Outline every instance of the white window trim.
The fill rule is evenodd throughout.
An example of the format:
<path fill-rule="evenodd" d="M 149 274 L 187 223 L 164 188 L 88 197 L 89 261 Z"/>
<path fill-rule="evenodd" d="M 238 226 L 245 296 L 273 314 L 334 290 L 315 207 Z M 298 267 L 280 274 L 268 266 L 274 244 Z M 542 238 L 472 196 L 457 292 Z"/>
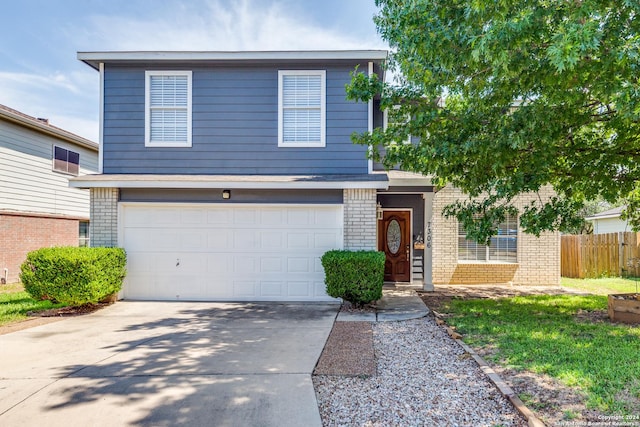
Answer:
<path fill-rule="evenodd" d="M 192 147 L 192 71 L 145 71 L 145 147 Z M 150 140 L 151 135 L 150 122 L 150 80 L 151 76 L 187 76 L 187 82 L 188 86 L 187 91 L 187 142 L 174 142 L 166 141 L 154 142 Z"/>
<path fill-rule="evenodd" d="M 383 110 L 383 130 L 386 130 L 388 126 L 388 109 Z M 407 139 L 403 141 L 400 141 L 404 144 L 407 145 L 411 143 L 411 135 L 408 135 Z M 392 107 L 392 108 L 396 110 L 400 108 L 399 104 Z M 406 121 L 407 122 L 409 122 L 412 118 L 408 115 L 407 114 Z"/>
<path fill-rule="evenodd" d="M 278 147 L 298 148 L 313 147 L 326 147 L 326 70 L 278 70 Z M 317 75 L 321 76 L 321 95 L 320 136 L 320 142 L 284 142 L 283 121 L 284 110 L 283 107 L 283 77 L 289 75 Z"/>

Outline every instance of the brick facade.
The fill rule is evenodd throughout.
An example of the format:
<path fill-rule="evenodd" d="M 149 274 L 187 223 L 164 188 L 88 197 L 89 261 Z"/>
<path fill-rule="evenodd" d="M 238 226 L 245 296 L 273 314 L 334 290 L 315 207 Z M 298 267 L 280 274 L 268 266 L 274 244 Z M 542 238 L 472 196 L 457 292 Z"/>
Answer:
<path fill-rule="evenodd" d="M 90 233 L 90 241 L 92 247 L 113 247 L 117 246 L 118 236 L 117 224 L 118 222 L 118 211 L 117 206 L 119 195 L 119 189 L 115 188 L 91 188 Z"/>
<path fill-rule="evenodd" d="M 25 260 L 28 252 L 44 247 L 61 246 L 78 246 L 79 240 L 79 219 L 52 217 L 44 215 L 35 215 L 16 213 L 0 213 L 0 280 L 5 281 L 5 268 L 8 269 L 7 283 L 19 282 L 20 266 Z"/>
<path fill-rule="evenodd" d="M 458 249 L 457 220 L 447 219 L 441 213 L 445 206 L 464 196 L 460 190 L 447 186 L 435 194 L 433 209 L 433 283 L 438 284 L 476 284 L 511 283 L 519 285 L 558 285 L 560 281 L 560 236 L 558 232 L 544 233 L 538 238 L 519 229 L 517 252 L 518 264 L 474 262 L 465 261 L 459 263 L 457 259 Z M 514 205 L 520 210 L 531 201 L 538 198 L 538 194 L 520 196 Z M 544 199 L 553 195 L 553 190 L 549 187 L 541 190 L 539 196 Z"/>
<path fill-rule="evenodd" d="M 376 250 L 377 245 L 376 240 L 376 228 L 377 224 L 376 213 L 376 189 L 343 189 L 344 223 L 344 248 L 351 250 Z"/>

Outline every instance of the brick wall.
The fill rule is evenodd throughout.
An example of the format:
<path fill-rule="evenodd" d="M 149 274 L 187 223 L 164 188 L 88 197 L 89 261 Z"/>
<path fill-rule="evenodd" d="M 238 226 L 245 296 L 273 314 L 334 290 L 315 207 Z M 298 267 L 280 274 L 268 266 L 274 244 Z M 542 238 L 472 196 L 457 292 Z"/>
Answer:
<path fill-rule="evenodd" d="M 120 191 L 116 188 L 91 188 L 90 231 L 90 242 L 92 247 L 113 247 L 117 246 L 117 204 Z"/>
<path fill-rule="evenodd" d="M 344 248 L 352 250 L 376 250 L 376 189 L 345 189 L 343 192 L 344 214 Z"/>
<path fill-rule="evenodd" d="M 448 186 L 439 191 L 434 197 L 433 220 L 433 283 L 438 284 L 484 284 L 513 282 L 513 284 L 530 285 L 558 285 L 560 281 L 560 233 L 544 233 L 538 238 L 519 230 L 518 237 L 518 264 L 472 262 L 466 261 L 458 263 L 457 258 L 457 221 L 453 219 L 447 219 L 441 214 L 444 207 L 462 197 L 466 197 L 458 189 Z M 538 198 L 538 193 L 520 196 L 516 201 L 515 206 L 520 210 L 532 200 Z M 540 191 L 540 196 L 543 200 L 553 195 L 553 191 L 549 186 Z"/>
<path fill-rule="evenodd" d="M 28 252 L 44 247 L 59 246 L 78 246 L 79 238 L 79 220 L 55 217 L 48 217 L 43 215 L 15 214 L 8 214 L 0 213 L 0 278 L 4 279 L 4 269 L 8 268 L 8 284 L 19 281 L 20 266 L 24 261 Z"/>

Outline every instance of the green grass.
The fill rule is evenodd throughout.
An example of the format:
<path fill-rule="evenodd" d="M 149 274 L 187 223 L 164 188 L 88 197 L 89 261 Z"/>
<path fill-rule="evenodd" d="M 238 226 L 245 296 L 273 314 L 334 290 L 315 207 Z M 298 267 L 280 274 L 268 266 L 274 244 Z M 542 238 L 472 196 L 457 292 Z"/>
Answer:
<path fill-rule="evenodd" d="M 454 315 L 447 321 L 463 333 L 465 342 L 473 346 L 490 348 L 494 350 L 487 359 L 511 368 L 549 375 L 567 386 L 578 388 L 587 394 L 587 406 L 607 413 L 636 414 L 640 403 L 640 326 L 616 325 L 605 322 L 593 322 L 586 320 L 576 320 L 575 315 L 579 310 L 606 310 L 607 302 L 606 296 L 594 295 L 581 296 L 567 295 L 539 295 L 498 299 L 466 300 L 453 300 L 445 310 Z"/>
<path fill-rule="evenodd" d="M 636 292 L 636 284 L 638 287 L 638 291 L 640 291 L 640 278 L 636 280 L 632 279 L 618 278 L 620 277 L 610 278 L 584 279 L 576 279 L 563 277 L 560 284 L 565 287 L 600 295 L 612 294 L 613 293 L 631 293 Z"/>
<path fill-rule="evenodd" d="M 49 301 L 38 301 L 31 298 L 27 292 L 25 292 L 21 284 L 10 284 L 8 285 L 0 285 L 0 326 L 21 321 L 28 318 L 26 313 L 30 311 L 36 311 L 65 306 L 63 304 L 53 304 Z"/>

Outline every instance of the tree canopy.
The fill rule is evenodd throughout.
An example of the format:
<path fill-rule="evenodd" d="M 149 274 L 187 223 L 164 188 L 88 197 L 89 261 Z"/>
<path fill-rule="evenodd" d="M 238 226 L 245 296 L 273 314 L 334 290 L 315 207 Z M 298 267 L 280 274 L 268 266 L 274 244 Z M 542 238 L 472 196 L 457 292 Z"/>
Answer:
<path fill-rule="evenodd" d="M 355 71 L 347 88 L 349 98 L 365 102 L 379 95 L 381 104 L 392 116 L 388 128 L 352 136 L 355 142 L 371 146 L 387 167 L 399 164 L 403 169 L 434 176 L 438 185 L 453 184 L 471 197 L 446 208 L 445 213 L 461 220 L 470 238 L 486 242 L 506 213 L 516 213 L 512 201 L 521 193 L 539 191 L 544 185 L 552 185 L 558 197 L 537 200 L 518 213 L 523 230 L 538 235 L 543 231 L 573 228 L 581 221 L 579 211 L 587 201 L 601 198 L 613 204 L 622 199 L 628 206 L 626 214 L 636 228 L 640 225 L 640 2 L 633 0 L 375 0 L 380 12 L 373 18 L 380 34 L 392 49 L 388 67 L 395 79 L 387 83 Z M 419 143 L 401 144 L 410 135 Z"/>

